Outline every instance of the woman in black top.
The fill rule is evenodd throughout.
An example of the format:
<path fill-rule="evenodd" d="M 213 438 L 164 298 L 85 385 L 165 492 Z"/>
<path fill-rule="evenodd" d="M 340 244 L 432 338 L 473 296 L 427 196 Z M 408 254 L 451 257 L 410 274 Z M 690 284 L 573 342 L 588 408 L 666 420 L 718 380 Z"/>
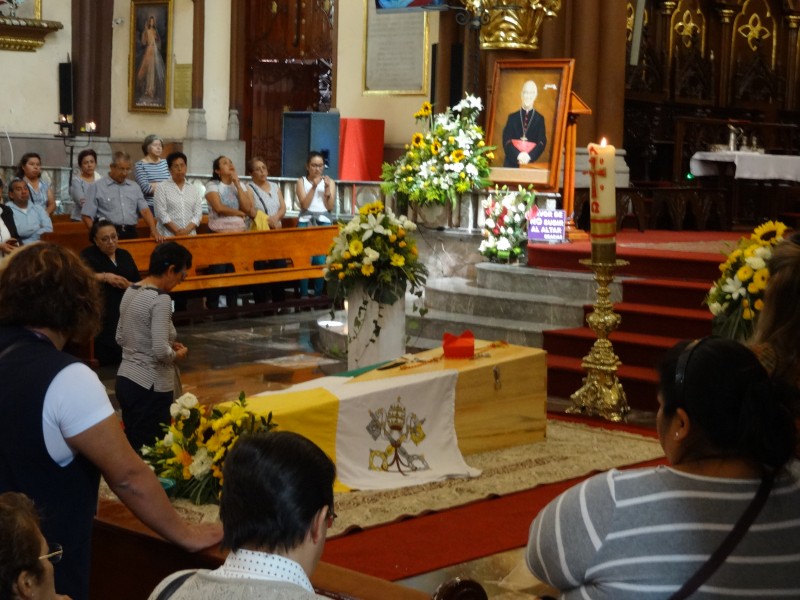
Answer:
<path fill-rule="evenodd" d="M 120 364 L 122 351 L 115 340 L 120 304 L 124 292 L 131 284 L 140 280 L 139 271 L 130 253 L 118 247 L 118 236 L 114 225 L 107 221 L 100 220 L 94 222 L 89 235 L 92 245 L 81 251 L 81 258 L 96 273 L 96 277 L 102 284 L 104 303 L 102 329 L 95 339 L 95 355 L 101 366 Z"/>

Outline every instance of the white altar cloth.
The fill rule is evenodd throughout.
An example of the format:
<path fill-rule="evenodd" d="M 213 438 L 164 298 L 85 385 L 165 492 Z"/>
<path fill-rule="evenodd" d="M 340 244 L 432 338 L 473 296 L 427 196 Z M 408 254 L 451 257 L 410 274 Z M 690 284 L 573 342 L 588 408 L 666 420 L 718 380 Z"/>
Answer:
<path fill-rule="evenodd" d="M 274 410 L 274 418 L 281 430 L 286 427 L 307 436 L 324 448 L 330 446 L 326 442 L 330 435 L 335 435 L 335 458 L 338 481 L 352 489 L 391 489 L 460 477 L 476 477 L 481 471 L 468 466 L 459 450 L 454 421 L 455 411 L 455 388 L 458 372 L 453 369 L 441 372 L 406 375 L 384 380 L 356 382 L 344 377 L 326 377 L 299 384 L 280 392 L 266 392 L 250 398 L 249 402 L 262 410 L 271 410 L 270 397 L 293 395 L 298 392 L 325 389 L 338 403 L 338 420 L 327 425 L 336 433 L 321 431 L 318 422 L 305 426 L 310 410 L 292 415 L 284 409 Z"/>
<path fill-rule="evenodd" d="M 800 182 L 800 156 L 782 155 L 771 155 L 752 152 L 739 152 L 725 151 L 721 152 L 697 152 L 690 159 L 690 172 L 695 176 L 712 176 L 728 174 L 731 166 L 735 167 L 734 179 L 769 180 L 780 180 Z"/>

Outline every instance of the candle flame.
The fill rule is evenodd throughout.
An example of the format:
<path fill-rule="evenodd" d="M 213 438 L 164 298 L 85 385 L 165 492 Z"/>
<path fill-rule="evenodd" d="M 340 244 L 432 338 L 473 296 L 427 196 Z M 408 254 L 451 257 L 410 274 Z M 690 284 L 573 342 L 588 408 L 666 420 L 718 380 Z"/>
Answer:
<path fill-rule="evenodd" d="M 602 147 L 606 147 L 607 145 L 607 141 L 605 137 L 603 137 L 600 143 L 601 148 Z"/>

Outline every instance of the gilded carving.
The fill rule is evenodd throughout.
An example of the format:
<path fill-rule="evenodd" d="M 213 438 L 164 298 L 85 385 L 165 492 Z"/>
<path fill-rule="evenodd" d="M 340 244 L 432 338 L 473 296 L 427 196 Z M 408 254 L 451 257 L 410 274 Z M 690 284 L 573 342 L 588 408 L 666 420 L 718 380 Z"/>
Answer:
<path fill-rule="evenodd" d="M 34 51 L 43 46 L 45 35 L 63 28 L 61 22 L 27 18 L 0 16 L 0 49 L 4 50 L 25 51 Z"/>
<path fill-rule="evenodd" d="M 738 33 L 746 39 L 748 45 L 752 51 L 756 51 L 760 41 L 768 39 L 771 35 L 770 31 L 765 27 L 762 24 L 760 16 L 756 13 L 753 13 L 745 25 L 741 26 L 737 29 Z"/>
<path fill-rule="evenodd" d="M 527 0 L 523 2 L 516 0 L 461 0 L 467 11 L 481 23 L 480 38 L 482 49 L 512 49 L 535 50 L 539 48 L 539 30 L 544 19 L 556 16 L 561 6 L 561 0 Z"/>

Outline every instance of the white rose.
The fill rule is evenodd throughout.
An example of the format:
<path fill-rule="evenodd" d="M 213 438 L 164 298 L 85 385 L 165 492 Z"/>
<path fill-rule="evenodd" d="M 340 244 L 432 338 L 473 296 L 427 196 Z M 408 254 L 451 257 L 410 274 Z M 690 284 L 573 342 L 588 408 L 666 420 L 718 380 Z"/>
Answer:
<path fill-rule="evenodd" d="M 197 397 L 193 394 L 189 393 L 185 393 L 176 401 L 185 408 L 193 408 L 199 404 Z"/>

